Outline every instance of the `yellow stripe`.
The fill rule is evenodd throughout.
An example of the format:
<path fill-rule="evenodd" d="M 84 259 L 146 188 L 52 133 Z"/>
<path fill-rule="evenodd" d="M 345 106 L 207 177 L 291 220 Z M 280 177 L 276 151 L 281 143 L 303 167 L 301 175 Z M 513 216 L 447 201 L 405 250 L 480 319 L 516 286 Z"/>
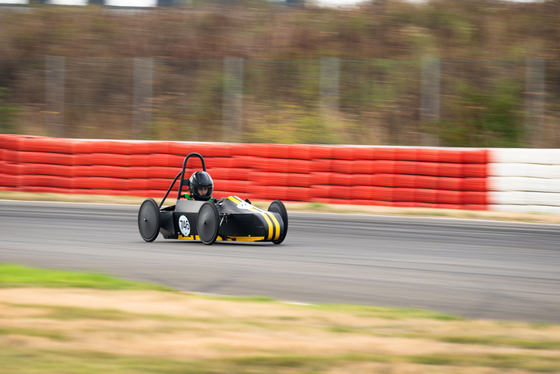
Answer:
<path fill-rule="evenodd" d="M 266 240 L 273 240 L 274 234 L 273 228 L 278 227 L 277 231 L 277 235 L 279 238 L 279 224 L 275 217 L 272 217 L 277 225 L 277 226 L 275 226 L 272 222 L 268 213 L 268 212 L 264 211 L 253 206 L 251 206 L 250 210 L 257 212 L 262 215 L 267 223 L 269 231 Z M 228 199 L 238 204 L 242 202 L 241 200 L 235 197 L 231 196 Z"/>
<path fill-rule="evenodd" d="M 279 223 L 276 217 L 272 213 L 268 213 L 274 222 L 276 228 L 276 232 L 275 236 L 273 240 L 278 240 L 280 236 L 280 230 L 281 228 Z"/>
<path fill-rule="evenodd" d="M 254 209 L 264 213 L 271 218 L 274 223 L 275 231 L 274 239 L 271 240 L 277 240 L 278 238 L 279 240 L 281 227 L 277 219 L 273 213 L 268 211 L 263 210 L 256 207 L 254 207 Z"/>
<path fill-rule="evenodd" d="M 217 240 L 222 241 L 232 241 L 249 242 L 264 241 L 265 239 L 266 238 L 262 236 L 258 237 L 246 237 L 244 236 L 228 237 L 224 239 L 220 235 Z"/>
<path fill-rule="evenodd" d="M 196 241 L 200 240 L 200 237 L 197 235 L 192 235 L 188 236 L 178 235 L 178 239 L 183 240 L 196 240 Z"/>

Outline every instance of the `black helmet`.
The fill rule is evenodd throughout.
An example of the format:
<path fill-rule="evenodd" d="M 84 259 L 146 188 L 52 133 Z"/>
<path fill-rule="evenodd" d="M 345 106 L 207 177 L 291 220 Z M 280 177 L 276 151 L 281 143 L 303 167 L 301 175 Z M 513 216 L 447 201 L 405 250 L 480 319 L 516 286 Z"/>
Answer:
<path fill-rule="evenodd" d="M 213 181 L 209 174 L 205 171 L 198 171 L 193 173 L 189 180 L 189 191 L 191 196 L 196 200 L 208 201 L 211 198 L 213 190 Z M 200 188 L 208 188 L 206 194 L 201 195 L 198 190 Z"/>

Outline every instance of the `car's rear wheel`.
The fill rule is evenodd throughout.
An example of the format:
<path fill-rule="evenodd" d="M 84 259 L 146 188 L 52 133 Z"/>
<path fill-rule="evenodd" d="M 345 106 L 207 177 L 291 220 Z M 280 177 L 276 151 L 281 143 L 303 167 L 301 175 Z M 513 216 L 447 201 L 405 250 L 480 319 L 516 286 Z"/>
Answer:
<path fill-rule="evenodd" d="M 219 214 L 216 206 L 211 202 L 205 202 L 199 209 L 197 224 L 197 229 L 200 239 L 204 244 L 209 245 L 213 244 L 216 240 L 218 235 L 219 227 Z"/>
<path fill-rule="evenodd" d="M 138 226 L 141 237 L 147 242 L 151 242 L 155 240 L 159 234 L 160 224 L 160 216 L 159 207 L 153 198 L 148 198 L 141 204 L 138 215 Z"/>
<path fill-rule="evenodd" d="M 270 205 L 268 209 L 268 211 L 278 213 L 281 217 L 284 225 L 284 229 L 280 236 L 277 240 L 273 240 L 274 245 L 275 244 L 279 244 L 283 242 L 287 234 L 288 228 L 288 215 L 285 206 L 282 201 L 278 200 L 274 200 Z"/>

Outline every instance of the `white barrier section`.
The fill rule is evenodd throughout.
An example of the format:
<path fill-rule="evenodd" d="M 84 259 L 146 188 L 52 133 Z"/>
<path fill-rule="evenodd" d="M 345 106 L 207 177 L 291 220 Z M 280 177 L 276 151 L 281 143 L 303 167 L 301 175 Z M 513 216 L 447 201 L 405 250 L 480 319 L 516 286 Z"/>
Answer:
<path fill-rule="evenodd" d="M 106 6 L 121 7 L 134 7 L 138 8 L 153 7 L 157 7 L 157 0 L 106 0 L 105 3 Z"/>
<path fill-rule="evenodd" d="M 533 213 L 560 214 L 560 149 L 493 149 L 490 154 L 490 162 L 488 166 L 488 178 L 490 210 Z"/>
<path fill-rule="evenodd" d="M 88 0 L 48 0 L 47 4 L 55 5 L 74 6 L 83 6 L 88 5 Z"/>

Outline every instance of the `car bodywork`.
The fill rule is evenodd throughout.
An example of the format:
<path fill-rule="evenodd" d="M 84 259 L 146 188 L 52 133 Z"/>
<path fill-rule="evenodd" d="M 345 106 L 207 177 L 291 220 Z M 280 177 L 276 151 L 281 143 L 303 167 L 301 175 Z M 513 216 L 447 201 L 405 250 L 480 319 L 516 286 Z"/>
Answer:
<path fill-rule="evenodd" d="M 152 199 L 146 199 L 141 205 L 138 215 L 138 225 L 141 236 L 145 241 L 152 242 L 160 232 L 165 239 L 173 239 L 197 241 L 201 241 L 205 244 L 211 244 L 216 241 L 271 242 L 279 245 L 286 237 L 288 226 L 288 216 L 284 204 L 279 200 L 274 200 L 266 211 L 251 204 L 248 200 L 244 200 L 237 196 L 231 196 L 211 201 L 204 201 L 188 200 L 183 197 L 183 189 L 188 188 L 188 179 L 184 178 L 188 159 L 194 156 L 200 158 L 204 172 L 206 168 L 203 157 L 197 153 L 191 153 L 185 157 L 182 170 L 175 178 L 159 205 Z M 180 177 L 177 200 L 174 205 L 163 207 L 164 202 Z"/>

